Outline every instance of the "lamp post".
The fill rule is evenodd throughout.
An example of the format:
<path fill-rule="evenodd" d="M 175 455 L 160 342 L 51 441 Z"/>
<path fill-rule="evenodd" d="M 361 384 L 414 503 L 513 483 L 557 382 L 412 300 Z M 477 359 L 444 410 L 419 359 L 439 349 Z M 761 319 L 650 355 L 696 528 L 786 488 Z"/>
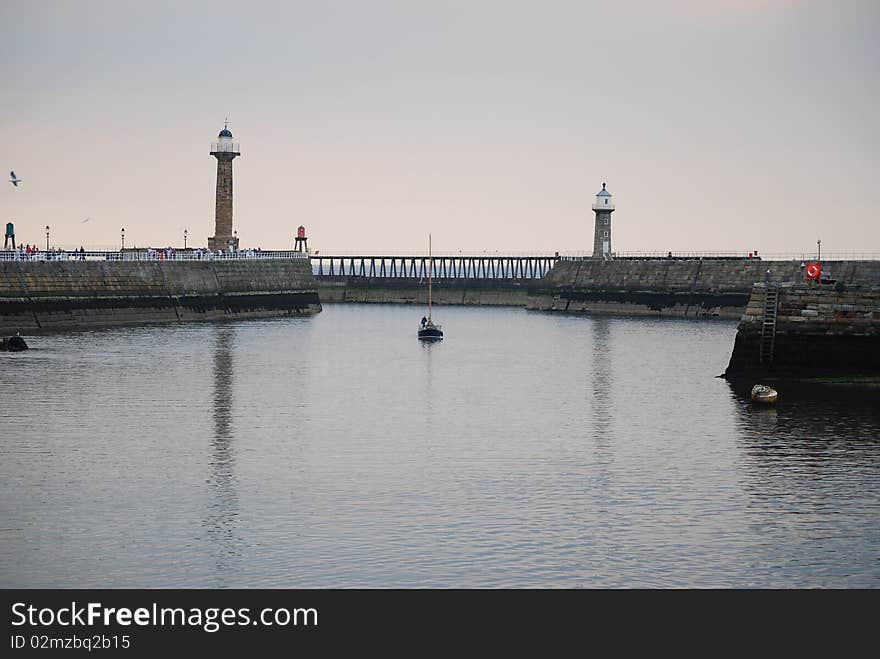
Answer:
<path fill-rule="evenodd" d="M 187 229 L 184 229 L 183 235 L 184 241 L 184 250 L 186 250 L 187 246 L 187 237 L 188 233 Z"/>
<path fill-rule="evenodd" d="M 817 241 L 817 261 L 821 262 L 821 239 L 820 239 L 818 240 Z"/>
<path fill-rule="evenodd" d="M 124 250 L 124 244 L 125 234 L 125 230 L 123 227 L 121 230 L 121 246 L 123 252 Z"/>
<path fill-rule="evenodd" d="M 46 235 L 46 250 L 48 253 L 49 249 L 49 245 L 50 229 L 49 225 L 46 225 L 45 229 Z"/>
<path fill-rule="evenodd" d="M 237 231 L 236 229 L 233 233 L 234 239 L 233 244 L 236 251 L 238 250 L 238 244 Z"/>

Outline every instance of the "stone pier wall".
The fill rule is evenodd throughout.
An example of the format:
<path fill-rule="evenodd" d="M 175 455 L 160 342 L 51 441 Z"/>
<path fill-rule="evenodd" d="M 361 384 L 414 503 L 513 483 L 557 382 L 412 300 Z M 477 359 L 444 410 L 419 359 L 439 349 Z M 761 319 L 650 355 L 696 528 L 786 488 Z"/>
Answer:
<path fill-rule="evenodd" d="M 766 261 L 750 259 L 730 260 L 673 259 L 605 261 L 600 260 L 560 261 L 541 282 L 542 290 L 536 291 L 529 301 L 529 308 L 554 311 L 698 317 L 740 318 L 747 304 L 753 285 L 766 279 L 776 283 L 800 283 L 805 277 L 799 261 Z M 840 281 L 851 284 L 858 282 L 880 284 L 880 261 L 839 261 L 823 263 L 823 269 Z"/>
<path fill-rule="evenodd" d="M 314 278 L 307 259 L 229 261 L 84 261 L 46 262 L 0 261 L 0 334 L 29 333 L 44 330 L 237 317 L 254 317 L 314 313 L 321 309 Z"/>
<path fill-rule="evenodd" d="M 318 278 L 318 289 L 322 302 L 377 303 L 427 305 L 428 290 L 427 283 L 416 278 L 395 278 L 331 277 L 326 276 Z M 526 307 L 532 284 L 526 282 L 477 279 L 444 279 L 434 283 L 432 297 L 434 305 L 511 306 Z"/>
<path fill-rule="evenodd" d="M 738 319 L 743 315 L 753 284 L 764 281 L 770 269 L 770 281 L 793 283 L 803 281 L 804 274 L 799 261 L 721 260 L 666 259 L 605 261 L 586 259 L 579 261 L 558 261 L 546 278 L 530 280 L 506 280 L 467 278 L 442 278 L 434 281 L 434 304 L 444 304 L 521 306 L 532 310 L 588 313 Z M 316 277 L 322 302 L 427 304 L 427 282 L 416 278 L 340 276 Z M 880 284 L 880 261 L 824 262 L 824 269 L 843 282 L 865 281 Z"/>
<path fill-rule="evenodd" d="M 857 284 L 839 287 L 828 285 L 783 284 L 779 288 L 777 319 L 772 363 L 761 363 L 760 355 L 765 287 L 759 284 L 754 287 L 738 330 L 732 355 L 725 375 L 729 378 L 767 376 L 771 375 L 805 377 L 880 376 L 880 286 Z"/>

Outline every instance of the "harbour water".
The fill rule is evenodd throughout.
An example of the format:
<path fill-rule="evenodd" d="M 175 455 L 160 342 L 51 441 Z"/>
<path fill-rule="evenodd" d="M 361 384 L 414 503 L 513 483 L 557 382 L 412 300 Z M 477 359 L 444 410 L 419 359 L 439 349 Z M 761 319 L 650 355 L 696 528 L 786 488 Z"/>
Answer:
<path fill-rule="evenodd" d="M 145 327 L 29 337 L 32 351 L 0 355 L 0 587 L 879 587 L 880 572 L 880 390 L 814 384 L 781 391 L 776 409 L 753 409 L 746 398 L 720 378 L 732 349 L 736 322 L 566 316 L 510 308 L 434 307 L 447 338 L 437 344 L 420 344 L 415 334 L 423 309 L 409 306 L 329 304 L 317 317 Z"/>

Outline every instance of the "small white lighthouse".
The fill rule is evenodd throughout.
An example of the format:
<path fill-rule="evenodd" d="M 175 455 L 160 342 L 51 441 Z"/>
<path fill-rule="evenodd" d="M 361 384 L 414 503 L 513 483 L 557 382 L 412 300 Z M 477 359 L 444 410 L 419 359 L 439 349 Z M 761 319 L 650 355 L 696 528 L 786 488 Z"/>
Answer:
<path fill-rule="evenodd" d="M 611 260 L 611 237 L 612 225 L 611 221 L 612 213 L 615 209 L 612 196 L 606 189 L 606 185 L 603 181 L 602 188 L 597 194 L 592 208 L 595 213 L 594 245 L 592 258 L 598 259 Z"/>

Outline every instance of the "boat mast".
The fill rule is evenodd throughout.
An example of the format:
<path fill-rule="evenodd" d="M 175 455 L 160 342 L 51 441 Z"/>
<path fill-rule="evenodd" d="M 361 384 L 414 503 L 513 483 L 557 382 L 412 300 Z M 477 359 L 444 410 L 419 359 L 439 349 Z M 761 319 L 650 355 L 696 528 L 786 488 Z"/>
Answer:
<path fill-rule="evenodd" d="M 428 318 L 429 324 L 431 321 L 432 297 L 432 279 L 433 263 L 432 258 L 431 239 L 431 235 L 429 232 L 429 286 L 428 307 L 429 305 L 428 313 Z"/>

